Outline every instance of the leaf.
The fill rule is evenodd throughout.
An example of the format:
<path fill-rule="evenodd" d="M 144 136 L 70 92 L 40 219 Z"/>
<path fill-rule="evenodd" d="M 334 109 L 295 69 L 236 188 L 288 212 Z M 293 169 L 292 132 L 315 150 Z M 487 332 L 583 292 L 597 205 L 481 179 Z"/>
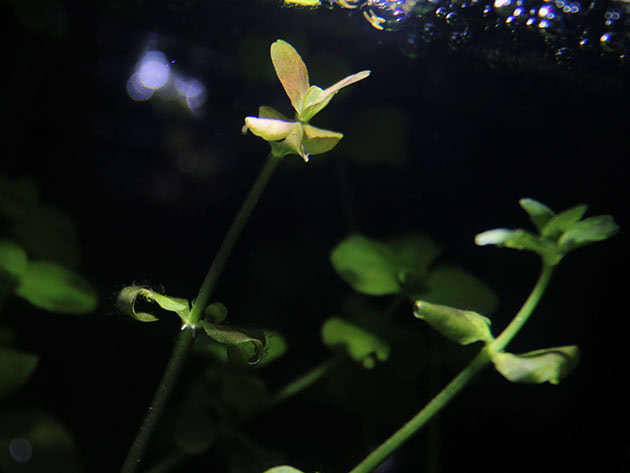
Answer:
<path fill-rule="evenodd" d="M 443 304 L 456 307 L 464 307 L 482 313 L 491 314 L 496 310 L 498 303 L 498 298 L 494 291 L 487 286 L 484 282 L 461 268 L 454 266 L 438 266 L 427 276 L 425 290 L 417 295 L 420 299 L 436 304 Z"/>
<path fill-rule="evenodd" d="M 295 468 L 291 466 L 287 466 L 286 465 L 282 466 L 279 466 L 273 467 L 265 471 L 264 473 L 303 473 L 302 471 Z"/>
<path fill-rule="evenodd" d="M 260 331 L 248 330 L 227 326 L 216 325 L 201 319 L 200 324 L 207 336 L 216 342 L 228 346 L 228 356 L 241 358 L 242 350 L 248 354 L 244 360 L 250 365 L 255 365 L 259 363 L 263 356 L 265 345 L 265 339 L 264 334 Z"/>
<path fill-rule="evenodd" d="M 256 411 L 266 404 L 270 397 L 269 392 L 262 379 L 251 374 L 225 372 L 222 377 L 221 393 L 220 394 L 224 403 L 242 413 L 247 412 Z"/>
<path fill-rule="evenodd" d="M 35 369 L 38 363 L 39 357 L 36 355 L 13 350 L 9 348 L 0 347 L 0 400 L 8 396 L 22 387 L 31 376 Z"/>
<path fill-rule="evenodd" d="M 304 150 L 307 155 L 321 154 L 329 151 L 335 147 L 339 141 L 343 138 L 343 134 L 338 132 L 318 128 L 311 125 L 306 124 L 303 125 L 304 135 Z"/>
<path fill-rule="evenodd" d="M 52 261 L 60 264 L 68 268 L 76 268 L 80 261 L 79 241 L 76 226 L 73 220 L 66 214 L 52 205 L 39 205 L 14 221 L 12 231 L 13 235 L 22 245 L 31 259 Z"/>
<path fill-rule="evenodd" d="M 204 316 L 212 323 L 219 324 L 225 321 L 227 317 L 228 313 L 227 307 L 223 304 L 219 302 L 215 302 L 206 307 L 204 312 Z"/>
<path fill-rule="evenodd" d="M 541 232 L 541 235 L 545 237 L 555 239 L 561 234 L 569 229 L 581 219 L 587 210 L 587 206 L 583 204 L 573 207 L 555 215 L 546 223 Z"/>
<path fill-rule="evenodd" d="M 453 341 L 462 345 L 467 345 L 479 341 L 487 343 L 494 340 L 489 328 L 491 323 L 489 319 L 475 312 L 466 310 L 462 310 L 443 305 L 434 304 L 420 300 L 415 302 L 414 316 L 426 321 L 430 326 L 443 335 Z"/>
<path fill-rule="evenodd" d="M 601 241 L 609 238 L 616 234 L 619 229 L 618 225 L 614 221 L 612 216 L 608 215 L 590 217 L 576 223 L 562 235 L 559 241 L 560 246 L 568 251 L 569 250 L 594 242 Z"/>
<path fill-rule="evenodd" d="M 426 277 L 433 262 L 441 253 L 441 249 L 428 236 L 417 233 L 405 235 L 391 239 L 386 242 L 391 251 L 393 259 L 396 264 L 398 273 L 412 273 L 417 277 Z"/>
<path fill-rule="evenodd" d="M 204 383 L 198 381 L 188 391 L 177 409 L 177 419 L 172 433 L 175 445 L 183 452 L 189 455 L 198 455 L 204 452 L 214 443 L 219 429 L 218 422 L 218 415 Z"/>
<path fill-rule="evenodd" d="M 377 361 L 384 361 L 388 359 L 390 350 L 388 344 L 378 337 L 357 326 L 337 317 L 332 317 L 323 324 L 321 332 L 322 340 L 325 345 L 331 348 L 341 345 L 352 359 L 360 363 L 366 368 L 373 368 Z"/>
<path fill-rule="evenodd" d="M 158 320 L 155 316 L 149 313 L 136 311 L 135 307 L 138 297 L 142 297 L 148 301 L 157 303 L 162 309 L 176 313 L 181 318 L 184 323 L 188 323 L 188 317 L 190 308 L 188 300 L 164 295 L 146 287 L 136 286 L 127 286 L 120 291 L 117 297 L 116 305 L 121 312 L 143 322 L 152 322 Z"/>
<path fill-rule="evenodd" d="M 271 46 L 270 51 L 271 59 L 277 76 L 280 81 L 296 112 L 300 113 L 302 109 L 302 100 L 309 86 L 309 79 L 307 69 L 302 59 L 298 53 L 288 42 L 281 40 L 276 40 Z"/>
<path fill-rule="evenodd" d="M 522 250 L 532 251 L 539 254 L 548 265 L 555 265 L 561 260 L 563 253 L 554 242 L 546 238 L 539 237 L 524 230 L 493 229 L 476 235 L 475 242 L 478 246 L 493 245 Z"/>
<path fill-rule="evenodd" d="M 265 338 L 265 348 L 263 357 L 261 361 L 261 366 L 266 366 L 271 362 L 281 357 L 286 353 L 288 346 L 287 342 L 284 336 L 278 332 L 271 330 L 264 330 Z"/>
<path fill-rule="evenodd" d="M 32 473 L 51 472 L 80 473 L 84 470 L 81 464 L 78 450 L 73 437 L 67 429 L 54 418 L 38 410 L 30 410 L 12 407 L 0 413 L 0 449 L 3 453 L 0 457 L 0 470 L 4 473 Z"/>
<path fill-rule="evenodd" d="M 259 107 L 259 112 L 258 114 L 260 118 L 270 118 L 282 120 L 287 121 L 292 121 L 281 113 L 273 108 L 269 106 L 264 106 L 264 105 Z"/>
<path fill-rule="evenodd" d="M 309 121 L 324 108 L 325 108 L 334 96 L 343 88 L 366 78 L 370 75 L 371 71 L 367 70 L 364 70 L 346 77 L 323 91 L 319 88 L 310 94 L 305 95 L 302 110 L 298 110 L 298 119 L 305 122 Z"/>
<path fill-rule="evenodd" d="M 554 216 L 554 212 L 547 206 L 531 198 L 524 198 L 519 200 L 520 205 L 528 214 L 532 222 L 540 233 L 542 230 L 548 221 Z"/>
<path fill-rule="evenodd" d="M 245 118 L 245 125 L 244 129 L 250 130 L 253 134 L 262 138 L 267 141 L 278 141 L 286 138 L 293 129 L 300 126 L 296 122 L 290 121 L 286 121 L 273 118 L 261 118 L 249 116 Z"/>
<path fill-rule="evenodd" d="M 356 233 L 344 239 L 332 250 L 330 257 L 333 266 L 338 275 L 355 290 L 362 293 L 372 295 L 381 295 L 399 293 L 400 287 L 397 275 L 397 268 L 392 260 L 393 258 L 390 249 L 383 243 L 369 239 Z"/>
<path fill-rule="evenodd" d="M 8 217 L 12 219 L 18 218 L 27 215 L 36 207 L 38 199 L 37 187 L 33 180 L 27 177 L 14 179 L 9 179 L 0 175 L 0 212 Z"/>
<path fill-rule="evenodd" d="M 91 312 L 96 308 L 98 301 L 96 292 L 90 284 L 82 277 L 76 273 L 55 263 L 44 261 L 31 261 L 23 274 L 15 293 L 37 307 L 53 312 L 71 314 L 79 314 Z"/>
<path fill-rule="evenodd" d="M 493 355 L 492 360 L 496 369 L 507 379 L 512 382 L 525 383 L 539 383 L 548 382 L 552 384 L 557 384 L 573 370 L 578 363 L 579 355 L 579 350 L 577 346 L 563 346 L 561 347 L 542 349 L 518 355 L 502 352 Z"/>
<path fill-rule="evenodd" d="M 3 273 L 8 275 L 13 280 L 18 281 L 27 268 L 27 258 L 26 253 L 21 246 L 10 240 L 0 239 L 0 275 Z"/>

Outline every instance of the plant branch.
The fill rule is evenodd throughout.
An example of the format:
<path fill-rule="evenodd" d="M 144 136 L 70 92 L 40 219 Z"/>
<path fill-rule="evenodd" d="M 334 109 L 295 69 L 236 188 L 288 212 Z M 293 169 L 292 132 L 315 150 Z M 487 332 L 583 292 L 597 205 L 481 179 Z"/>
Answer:
<path fill-rule="evenodd" d="M 197 297 L 194 301 L 190 316 L 191 324 L 196 325 L 199 321 L 203 311 L 207 305 L 211 297 L 218 279 L 223 270 L 228 259 L 240 235 L 260 197 L 281 159 L 270 154 L 265 164 L 234 219 L 214 259 L 210 268 L 203 281 Z"/>
<path fill-rule="evenodd" d="M 548 285 L 553 270 L 553 266 L 544 265 L 536 284 L 525 302 L 512 321 L 495 341 L 485 346 L 468 365 L 417 414 L 371 453 L 349 473 L 366 473 L 371 472 L 438 413 L 465 387 L 474 376 L 491 362 L 491 353 L 504 347 L 520 329 L 527 320 L 535 308 Z"/>
<path fill-rule="evenodd" d="M 270 179 L 279 162 L 280 158 L 269 155 L 266 162 L 236 215 L 202 284 L 197 297 L 194 302 L 189 320 L 194 328 L 200 318 L 203 310 L 212 296 L 216 283 L 237 241 L 262 193 Z M 134 473 L 139 465 L 151 435 L 155 428 L 186 359 L 192 345 L 195 330 L 186 327 L 179 334 L 172 354 L 161 381 L 156 391 L 148 413 L 145 417 L 121 470 L 121 473 Z"/>

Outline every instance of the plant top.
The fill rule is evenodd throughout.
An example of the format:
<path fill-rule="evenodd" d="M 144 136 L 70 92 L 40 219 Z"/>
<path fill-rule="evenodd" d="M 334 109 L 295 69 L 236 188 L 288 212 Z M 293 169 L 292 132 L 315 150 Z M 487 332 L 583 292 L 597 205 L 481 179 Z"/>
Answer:
<path fill-rule="evenodd" d="M 287 41 L 277 40 L 271 45 L 270 51 L 271 59 L 276 73 L 296 113 L 295 120 L 290 120 L 270 106 L 259 106 L 259 117 L 248 116 L 242 129 L 243 133 L 249 131 L 270 143 L 272 156 L 281 157 L 292 154 L 296 154 L 308 161 L 311 154 L 320 154 L 331 150 L 343 137 L 342 133 L 318 128 L 308 124 L 313 117 L 326 107 L 335 94 L 343 88 L 370 76 L 370 71 L 366 70 L 350 75 L 325 89 L 310 84 L 307 68 L 299 54 Z"/>

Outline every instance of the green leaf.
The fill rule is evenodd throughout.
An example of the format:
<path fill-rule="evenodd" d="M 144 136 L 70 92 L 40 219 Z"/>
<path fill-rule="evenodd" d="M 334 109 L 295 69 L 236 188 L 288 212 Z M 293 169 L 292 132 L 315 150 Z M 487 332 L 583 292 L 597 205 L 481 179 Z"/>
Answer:
<path fill-rule="evenodd" d="M 288 346 L 287 342 L 284 336 L 278 332 L 271 330 L 264 330 L 265 338 L 265 348 L 262 360 L 261 361 L 261 366 L 265 366 L 271 362 L 281 357 L 286 353 Z"/>
<path fill-rule="evenodd" d="M 573 207 L 553 216 L 545 225 L 541 231 L 541 235 L 548 238 L 555 239 L 560 235 L 569 229 L 581 219 L 587 210 L 587 206 L 583 204 Z"/>
<path fill-rule="evenodd" d="M 501 228 L 487 231 L 476 235 L 475 242 L 478 246 L 493 245 L 522 250 L 532 251 L 539 254 L 545 261 L 548 265 L 555 265 L 561 260 L 563 253 L 554 242 L 546 238 L 542 238 L 524 230 L 510 230 Z"/>
<path fill-rule="evenodd" d="M 525 383 L 539 383 L 548 382 L 552 384 L 557 384 L 573 370 L 578 363 L 579 351 L 578 346 L 564 346 L 560 347 L 543 349 L 517 355 L 501 352 L 493 355 L 492 360 L 496 369 L 507 379 L 512 382 Z"/>
<path fill-rule="evenodd" d="M 341 89 L 366 78 L 370 75 L 370 71 L 366 70 L 350 75 L 324 90 L 312 85 L 305 95 L 303 102 L 302 110 L 298 112 L 298 119 L 304 122 L 308 122 L 318 113 L 327 106 L 331 100 Z"/>
<path fill-rule="evenodd" d="M 242 413 L 247 412 L 256 411 L 266 404 L 270 397 L 269 392 L 262 379 L 251 374 L 225 372 L 222 377 L 221 393 L 220 394 L 224 403 Z"/>
<path fill-rule="evenodd" d="M 467 345 L 479 341 L 487 343 L 493 340 L 493 338 L 489 328 L 491 323 L 489 319 L 475 312 L 466 310 L 462 310 L 442 305 L 434 304 L 420 300 L 415 302 L 415 308 L 414 313 L 415 317 L 425 320 L 429 325 L 437 331 L 451 340 L 462 345 Z"/>
<path fill-rule="evenodd" d="M 78 450 L 72 435 L 62 424 L 52 417 L 38 410 L 29 410 L 12 407 L 0 413 L 0 449 L 3 453 L 0 457 L 0 470 L 4 473 L 31 473 L 52 472 L 79 473 L 83 471 Z"/>
<path fill-rule="evenodd" d="M 14 221 L 12 232 L 15 237 L 23 246 L 31 259 L 53 261 L 69 268 L 76 268 L 80 261 L 80 254 L 78 236 L 75 223 L 68 215 L 51 205 L 40 205 L 25 215 Z"/>
<path fill-rule="evenodd" d="M 398 279 L 403 281 L 412 277 L 416 279 L 422 279 L 426 277 L 433 262 L 441 253 L 441 249 L 434 243 L 432 239 L 425 235 L 424 234 L 409 234 L 388 240 L 386 244 L 391 253 L 391 257 L 397 268 Z"/>
<path fill-rule="evenodd" d="M 138 297 L 142 297 L 148 301 L 157 303 L 162 309 L 173 312 L 180 316 L 184 323 L 188 323 L 188 317 L 190 309 L 188 300 L 164 295 L 145 287 L 137 286 L 127 286 L 120 291 L 117 297 L 116 305 L 121 312 L 143 322 L 152 322 L 158 320 L 155 316 L 149 313 L 136 311 L 135 307 Z"/>
<path fill-rule="evenodd" d="M 21 246 L 10 240 L 0 239 L 0 274 L 4 273 L 17 282 L 26 270 L 27 266 L 27 258 L 26 253 Z"/>
<path fill-rule="evenodd" d="M 400 287 L 397 275 L 397 268 L 393 260 L 393 256 L 390 249 L 383 243 L 369 239 L 361 235 L 355 234 L 346 238 L 332 250 L 330 257 L 333 266 L 338 275 L 355 290 L 362 293 L 372 295 L 381 295 L 399 293 Z"/>
<path fill-rule="evenodd" d="M 204 452 L 214 443 L 219 429 L 218 422 L 218 415 L 212 399 L 203 382 L 198 382 L 193 385 L 177 408 L 177 418 L 173 432 L 174 442 L 181 451 L 190 455 L 198 455 Z"/>
<path fill-rule="evenodd" d="M 273 467 L 265 471 L 264 473 L 303 473 L 302 471 L 295 468 L 291 466 L 285 466 L 279 466 Z"/>
<path fill-rule="evenodd" d="M 225 321 L 227 317 L 228 313 L 227 307 L 223 304 L 219 302 L 215 302 L 206 307 L 204 312 L 204 316 L 212 323 L 219 324 Z"/>
<path fill-rule="evenodd" d="M 81 314 L 91 312 L 96 308 L 98 301 L 96 292 L 88 282 L 76 273 L 55 263 L 44 261 L 31 261 L 23 274 L 15 294 L 25 299 L 37 307 L 53 312 L 71 314 Z"/>
<path fill-rule="evenodd" d="M 560 246 L 567 251 L 590 243 L 604 240 L 609 238 L 616 234 L 619 229 L 618 225 L 614 221 L 612 216 L 608 215 L 590 217 L 578 222 L 563 234 L 559 240 Z"/>
<path fill-rule="evenodd" d="M 224 326 L 216 325 L 201 319 L 200 324 L 207 336 L 216 342 L 228 346 L 228 355 L 235 361 L 245 361 L 250 365 L 256 365 L 262 360 L 265 346 L 265 337 L 263 331 L 237 328 L 229 326 Z"/>
<path fill-rule="evenodd" d="M 360 363 L 366 368 L 373 368 L 377 361 L 384 361 L 388 359 L 390 350 L 389 346 L 385 341 L 361 328 L 342 319 L 337 317 L 332 317 L 323 324 L 321 332 L 322 340 L 325 345 L 331 348 L 341 345 L 352 359 Z"/>
<path fill-rule="evenodd" d="M 549 220 L 554 216 L 554 212 L 547 206 L 531 198 L 524 198 L 519 200 L 520 205 L 528 214 L 532 222 L 540 233 L 542 230 Z"/>
<path fill-rule="evenodd" d="M 10 218 L 13 219 L 28 215 L 36 207 L 38 199 L 37 187 L 33 180 L 29 177 L 14 179 L 9 179 L 0 175 L 0 212 Z"/>
<path fill-rule="evenodd" d="M 442 304 L 457 307 L 465 307 L 478 312 L 489 314 L 493 313 L 498 305 L 498 298 L 493 290 L 488 287 L 484 282 L 459 267 L 442 265 L 435 268 L 428 276 L 425 282 L 425 290 L 418 293 L 417 298 L 436 304 Z"/>
<path fill-rule="evenodd" d="M 270 51 L 271 59 L 278 78 L 280 81 L 296 112 L 300 113 L 302 109 L 302 100 L 309 86 L 309 79 L 307 69 L 300 55 L 288 42 L 281 40 L 276 40 L 271 46 Z"/>
<path fill-rule="evenodd" d="M 38 363 L 39 357 L 36 355 L 13 350 L 9 348 L 0 347 L 0 399 L 7 397 L 14 392 L 20 389 L 32 375 Z"/>

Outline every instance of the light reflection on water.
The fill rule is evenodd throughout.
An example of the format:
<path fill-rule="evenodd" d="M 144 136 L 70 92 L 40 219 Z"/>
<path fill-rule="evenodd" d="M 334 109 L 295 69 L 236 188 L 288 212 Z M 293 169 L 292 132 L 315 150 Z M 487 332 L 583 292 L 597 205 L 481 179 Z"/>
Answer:
<path fill-rule="evenodd" d="M 199 79 L 188 76 L 178 71 L 175 65 L 175 60 L 169 60 L 165 54 L 158 49 L 146 49 L 139 57 L 133 71 L 126 84 L 126 90 L 128 95 L 133 101 L 142 102 L 155 98 L 163 100 L 176 102 L 183 106 L 194 115 L 200 115 L 206 102 L 207 91 L 206 87 Z"/>

